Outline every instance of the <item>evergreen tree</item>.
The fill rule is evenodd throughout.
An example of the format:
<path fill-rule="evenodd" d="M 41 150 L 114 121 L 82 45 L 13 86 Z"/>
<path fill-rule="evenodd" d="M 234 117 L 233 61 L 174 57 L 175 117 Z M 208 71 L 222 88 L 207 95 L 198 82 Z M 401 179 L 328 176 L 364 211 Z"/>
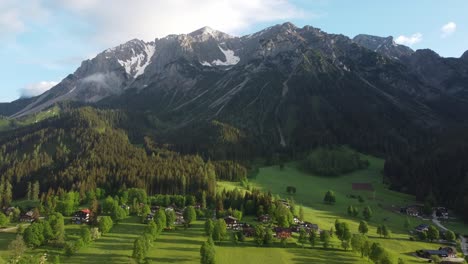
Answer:
<path fill-rule="evenodd" d="M 201 258 L 200 263 L 203 264 L 215 264 L 215 253 L 214 244 L 210 237 L 208 240 L 209 241 L 204 242 L 201 247 L 200 250 L 200 254 Z"/>
<path fill-rule="evenodd" d="M 309 234 L 309 242 L 311 245 L 311 247 L 315 247 L 315 246 L 317 239 L 317 231 L 316 233 L 315 229 L 311 229 L 311 232 Z"/>
<path fill-rule="evenodd" d="M 217 219 L 219 220 L 215 221 L 213 233 L 213 239 L 217 241 L 222 241 L 226 237 L 227 231 L 227 227 L 225 222 L 224 219 Z"/>
<path fill-rule="evenodd" d="M 335 204 L 336 200 L 336 198 L 334 192 L 330 190 L 328 190 L 325 195 L 324 198 L 324 202 L 327 204 Z"/>
<path fill-rule="evenodd" d="M 367 222 L 363 220 L 361 220 L 358 228 L 359 233 L 364 234 L 364 235 L 367 234 L 369 230 Z"/>
<path fill-rule="evenodd" d="M 330 233 L 327 231 L 325 230 L 320 233 L 320 239 L 324 248 L 329 248 L 330 246 Z"/>
<path fill-rule="evenodd" d="M 205 226 L 204 224 L 205 230 L 205 234 L 208 236 L 212 236 L 214 228 L 214 224 L 212 220 L 213 219 L 207 219 L 205 222 Z"/>
<path fill-rule="evenodd" d="M 302 245 L 303 248 L 304 246 L 304 245 L 307 241 L 307 233 L 304 228 L 301 228 L 299 232 L 299 236 L 298 240 Z"/>
<path fill-rule="evenodd" d="M 111 217 L 107 216 L 100 217 L 98 225 L 100 230 L 103 233 L 101 234 L 105 234 L 107 233 L 111 230 L 113 226 L 113 222 Z"/>
<path fill-rule="evenodd" d="M 439 232 L 437 228 L 431 225 L 432 226 L 429 226 L 427 234 L 427 238 L 432 242 L 439 239 Z"/>
<path fill-rule="evenodd" d="M 184 220 L 186 225 L 189 226 L 190 226 L 191 222 L 196 220 L 196 212 L 193 206 L 189 206 L 187 207 L 186 207 L 183 213 Z"/>
<path fill-rule="evenodd" d="M 369 221 L 371 218 L 373 214 L 371 208 L 369 206 L 365 206 L 367 207 L 364 207 L 362 214 L 366 221 Z"/>

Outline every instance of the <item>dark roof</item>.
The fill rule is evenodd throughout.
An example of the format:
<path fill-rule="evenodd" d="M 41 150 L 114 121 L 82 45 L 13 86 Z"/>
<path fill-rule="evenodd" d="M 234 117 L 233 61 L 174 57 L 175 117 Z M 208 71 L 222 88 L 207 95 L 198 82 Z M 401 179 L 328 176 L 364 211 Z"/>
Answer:
<path fill-rule="evenodd" d="M 443 250 L 422 250 L 425 252 L 431 255 L 447 255 L 448 253 L 447 251 Z"/>

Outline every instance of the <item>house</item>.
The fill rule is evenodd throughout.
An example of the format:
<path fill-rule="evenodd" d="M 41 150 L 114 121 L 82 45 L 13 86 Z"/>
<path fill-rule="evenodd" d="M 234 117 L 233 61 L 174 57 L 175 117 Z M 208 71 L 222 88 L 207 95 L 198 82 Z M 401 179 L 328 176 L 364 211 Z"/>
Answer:
<path fill-rule="evenodd" d="M 77 224 L 89 223 L 90 219 L 90 215 L 91 211 L 88 209 L 83 209 L 74 213 L 74 216 L 72 217 L 71 222 Z"/>
<path fill-rule="evenodd" d="M 418 225 L 416 228 L 415 226 L 415 231 L 418 232 L 422 232 L 426 231 L 426 233 L 429 229 L 429 225 L 425 224 L 422 224 Z"/>
<path fill-rule="evenodd" d="M 33 210 L 29 210 L 24 214 L 20 216 L 20 222 L 24 222 L 31 223 L 38 219 L 39 215 L 35 215 L 35 212 Z"/>
<path fill-rule="evenodd" d="M 232 228 L 236 227 L 238 223 L 238 219 L 234 217 L 230 216 L 228 216 L 224 218 L 224 222 L 225 221 L 228 228 Z"/>
<path fill-rule="evenodd" d="M 259 216 L 257 219 L 257 221 L 262 223 L 266 223 L 270 222 L 271 219 L 269 215 L 267 214 L 266 214 Z"/>
<path fill-rule="evenodd" d="M 292 230 L 289 228 L 275 227 L 273 230 L 275 233 L 276 238 L 281 239 L 290 238 L 292 235 Z"/>
<path fill-rule="evenodd" d="M 15 207 L 9 207 L 4 209 L 4 213 L 6 216 L 10 216 L 12 215 L 14 210 L 15 210 Z"/>
<path fill-rule="evenodd" d="M 437 207 L 436 209 L 435 207 L 435 212 L 437 217 L 439 218 L 448 219 L 448 210 L 444 207 Z"/>
<path fill-rule="evenodd" d="M 409 205 L 411 206 L 404 207 L 400 209 L 400 212 L 406 214 L 410 216 L 414 216 L 416 217 L 421 215 L 422 210 L 422 206 L 418 205 Z"/>
<path fill-rule="evenodd" d="M 125 204 L 122 204 L 120 207 L 125 210 L 129 210 L 130 208 L 131 207 Z"/>
<path fill-rule="evenodd" d="M 442 251 L 446 251 L 448 255 L 448 257 L 452 258 L 456 258 L 457 256 L 457 252 L 455 248 L 451 247 L 440 247 L 439 250 Z"/>
<path fill-rule="evenodd" d="M 416 252 L 418 256 L 429 259 L 430 258 L 433 256 L 437 256 L 443 258 L 448 257 L 448 252 L 444 250 L 419 250 Z"/>

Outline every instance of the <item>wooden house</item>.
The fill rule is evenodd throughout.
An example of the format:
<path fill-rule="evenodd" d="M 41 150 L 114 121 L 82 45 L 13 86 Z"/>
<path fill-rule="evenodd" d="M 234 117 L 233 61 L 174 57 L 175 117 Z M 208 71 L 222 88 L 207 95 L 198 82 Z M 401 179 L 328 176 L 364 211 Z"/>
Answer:
<path fill-rule="evenodd" d="M 89 223 L 90 221 L 90 217 L 91 211 L 88 209 L 83 209 L 74 213 L 74 215 L 71 220 L 72 223 L 77 224 Z"/>

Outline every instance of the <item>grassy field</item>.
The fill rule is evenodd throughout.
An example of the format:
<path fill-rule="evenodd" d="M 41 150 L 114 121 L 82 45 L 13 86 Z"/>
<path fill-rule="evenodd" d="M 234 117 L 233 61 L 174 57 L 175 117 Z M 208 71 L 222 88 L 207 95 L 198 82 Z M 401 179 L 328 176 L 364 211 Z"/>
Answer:
<path fill-rule="evenodd" d="M 355 218 L 347 215 L 347 206 L 352 205 L 362 210 L 364 206 L 369 205 L 373 212 L 373 217 L 369 222 L 370 228 L 368 236 L 373 240 L 380 243 L 392 253 L 394 257 L 401 257 L 409 263 L 422 263 L 426 262 L 411 255 L 418 249 L 437 249 L 439 244 L 414 241 L 410 241 L 408 232 L 404 226 L 406 216 L 398 213 L 399 207 L 415 203 L 414 197 L 400 193 L 388 190 L 382 182 L 381 172 L 384 160 L 368 157 L 370 164 L 369 168 L 338 177 L 323 177 L 306 173 L 299 169 L 297 163 L 288 163 L 282 171 L 278 166 L 274 166 L 261 168 L 256 178 L 250 181 L 250 186 L 271 192 L 284 198 L 294 199 L 296 206 L 303 206 L 306 220 L 318 224 L 321 229 L 329 230 L 334 224 L 335 219 L 339 219 L 348 223 L 353 233 L 357 233 L 360 217 Z M 386 224 L 392 231 L 392 239 L 379 238 L 376 232 L 377 225 Z M 323 203 L 323 196 L 328 189 L 335 192 L 337 201 L 335 205 L 328 205 Z M 375 191 L 352 191 L 352 183 L 371 183 Z M 238 183 L 222 182 L 217 186 L 221 189 L 231 189 L 236 188 L 243 189 Z M 320 256 L 323 250 L 314 249 L 308 252 L 325 263 L 333 263 Z M 409 217 L 412 227 L 422 223 L 430 223 L 430 221 L 425 221 L 418 218 Z M 286 186 L 295 186 L 298 191 L 293 196 L 286 194 Z M 361 195 L 366 200 L 362 204 L 356 199 L 348 198 L 349 195 Z M 466 226 L 458 222 L 451 224 L 458 229 L 464 230 Z M 352 253 L 345 253 L 347 257 L 351 257 Z M 360 263 L 361 259 L 357 259 L 354 263 Z M 279 260 L 271 263 L 281 263 Z M 286 255 L 293 251 L 288 250 Z M 334 251 L 334 255 L 339 254 Z"/>

